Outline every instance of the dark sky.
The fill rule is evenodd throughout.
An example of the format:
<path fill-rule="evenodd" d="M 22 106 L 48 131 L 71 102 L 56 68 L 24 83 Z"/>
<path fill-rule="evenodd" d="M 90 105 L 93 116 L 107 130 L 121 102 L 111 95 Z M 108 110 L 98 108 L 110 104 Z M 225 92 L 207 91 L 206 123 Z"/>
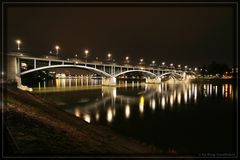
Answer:
<path fill-rule="evenodd" d="M 20 7 L 8 7 L 7 12 L 7 43 L 8 51 L 16 50 L 16 46 L 15 39 L 21 39 L 22 43 L 22 49 L 26 51 L 31 52 L 33 56 L 37 56 L 45 54 L 51 50 L 55 52 L 54 46 L 57 44 L 62 48 L 58 51 L 62 56 L 71 58 L 75 54 L 84 56 L 83 50 L 86 48 L 90 50 L 90 58 L 94 59 L 97 56 L 102 59 L 106 57 L 107 52 L 111 52 L 116 61 L 123 62 L 124 56 L 129 56 L 131 62 L 138 62 L 140 58 L 144 58 L 145 63 L 150 63 L 153 59 L 158 63 L 162 62 L 194 66 L 211 63 L 213 61 L 220 63 L 226 63 L 231 66 L 233 61 L 233 11 L 232 7 L 215 6 L 209 7 L 203 7 L 161 6 L 154 6 L 150 7 L 144 6 L 138 7 L 117 6 L 101 7 L 97 6 L 83 7 L 79 6 L 75 7 L 63 6 L 59 7 L 55 6 L 47 7 L 29 7 L 24 6 Z"/>

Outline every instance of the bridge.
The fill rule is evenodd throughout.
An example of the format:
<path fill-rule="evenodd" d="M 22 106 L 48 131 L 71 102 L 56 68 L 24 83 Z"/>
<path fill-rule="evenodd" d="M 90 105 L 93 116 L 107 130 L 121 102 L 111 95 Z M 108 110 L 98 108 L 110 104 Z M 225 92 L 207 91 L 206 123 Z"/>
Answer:
<path fill-rule="evenodd" d="M 73 60 L 67 60 L 47 58 L 41 58 L 28 56 L 24 56 L 24 54 L 17 54 L 11 53 L 13 54 L 8 54 L 7 59 L 7 81 L 16 81 L 21 86 L 21 76 L 34 72 L 42 70 L 45 70 L 53 68 L 76 68 L 86 70 L 101 76 L 102 78 L 102 85 L 112 86 L 116 84 L 116 79 L 126 74 L 136 72 L 140 73 L 145 76 L 146 83 L 160 83 L 162 78 L 166 76 L 170 76 L 174 79 L 182 79 L 180 80 L 186 79 L 186 75 L 187 71 L 179 69 L 172 68 L 148 67 L 128 65 L 121 65 L 114 63 L 110 64 L 106 64 L 99 62 L 80 62 Z"/>

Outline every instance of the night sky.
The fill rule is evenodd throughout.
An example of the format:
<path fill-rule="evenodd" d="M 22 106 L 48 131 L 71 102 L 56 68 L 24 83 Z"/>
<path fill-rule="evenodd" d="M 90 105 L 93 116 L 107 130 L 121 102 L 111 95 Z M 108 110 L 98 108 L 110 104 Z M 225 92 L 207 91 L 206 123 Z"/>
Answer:
<path fill-rule="evenodd" d="M 22 42 L 21 49 L 30 53 L 34 56 L 39 56 L 48 54 L 50 50 L 55 53 L 54 45 L 59 45 L 61 49 L 59 51 L 60 55 L 66 58 L 71 58 L 76 54 L 84 58 L 84 49 L 90 49 L 89 59 L 95 59 L 96 56 L 100 59 L 106 59 L 107 52 L 111 52 L 115 60 L 120 63 L 124 61 L 125 56 L 129 56 L 132 63 L 138 63 L 140 58 L 144 59 L 145 63 L 149 64 L 152 60 L 156 60 L 158 64 L 162 62 L 194 66 L 209 64 L 213 61 L 220 63 L 225 63 L 232 67 L 233 59 L 234 36 L 233 28 L 234 30 L 233 7 L 215 6 L 208 7 L 204 6 L 160 6 L 111 6 L 75 6 L 52 6 L 48 7 L 46 6 L 34 6 L 8 7 L 7 12 L 7 51 L 16 51 L 17 47 L 15 40 L 19 38 Z"/>

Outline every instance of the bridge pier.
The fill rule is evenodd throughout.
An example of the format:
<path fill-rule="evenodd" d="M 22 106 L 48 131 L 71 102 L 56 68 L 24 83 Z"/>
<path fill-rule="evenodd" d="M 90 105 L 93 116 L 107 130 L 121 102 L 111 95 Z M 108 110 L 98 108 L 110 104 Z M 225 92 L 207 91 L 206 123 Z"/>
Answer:
<path fill-rule="evenodd" d="M 116 77 L 106 77 L 108 78 L 104 77 L 102 79 L 102 85 L 107 86 L 115 86 L 116 84 Z"/>
<path fill-rule="evenodd" d="M 147 77 L 145 82 L 148 84 L 156 84 L 161 83 L 161 79 L 162 78 L 158 77 L 153 78 Z"/>

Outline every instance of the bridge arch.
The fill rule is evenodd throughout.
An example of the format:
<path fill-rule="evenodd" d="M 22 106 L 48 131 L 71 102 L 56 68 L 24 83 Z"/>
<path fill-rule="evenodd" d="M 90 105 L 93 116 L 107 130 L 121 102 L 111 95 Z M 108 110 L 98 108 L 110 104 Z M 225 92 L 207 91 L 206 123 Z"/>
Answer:
<path fill-rule="evenodd" d="M 128 71 L 124 71 L 120 73 L 114 75 L 114 77 L 117 77 L 124 74 L 134 72 L 139 72 L 144 73 L 150 75 L 154 77 L 157 77 L 157 75 L 149 71 L 141 70 L 126 70 Z"/>
<path fill-rule="evenodd" d="M 161 78 L 166 75 L 177 75 L 181 77 L 182 78 L 184 77 L 180 74 L 173 72 L 168 72 L 163 74 L 162 74 L 157 77 Z"/>
<path fill-rule="evenodd" d="M 113 76 L 101 70 L 91 67 L 86 66 L 74 65 L 53 65 L 51 66 L 46 66 L 33 69 L 28 70 L 20 73 L 20 76 L 33 72 L 46 69 L 57 68 L 78 68 L 92 71 L 103 76 L 107 77 L 111 77 Z"/>

